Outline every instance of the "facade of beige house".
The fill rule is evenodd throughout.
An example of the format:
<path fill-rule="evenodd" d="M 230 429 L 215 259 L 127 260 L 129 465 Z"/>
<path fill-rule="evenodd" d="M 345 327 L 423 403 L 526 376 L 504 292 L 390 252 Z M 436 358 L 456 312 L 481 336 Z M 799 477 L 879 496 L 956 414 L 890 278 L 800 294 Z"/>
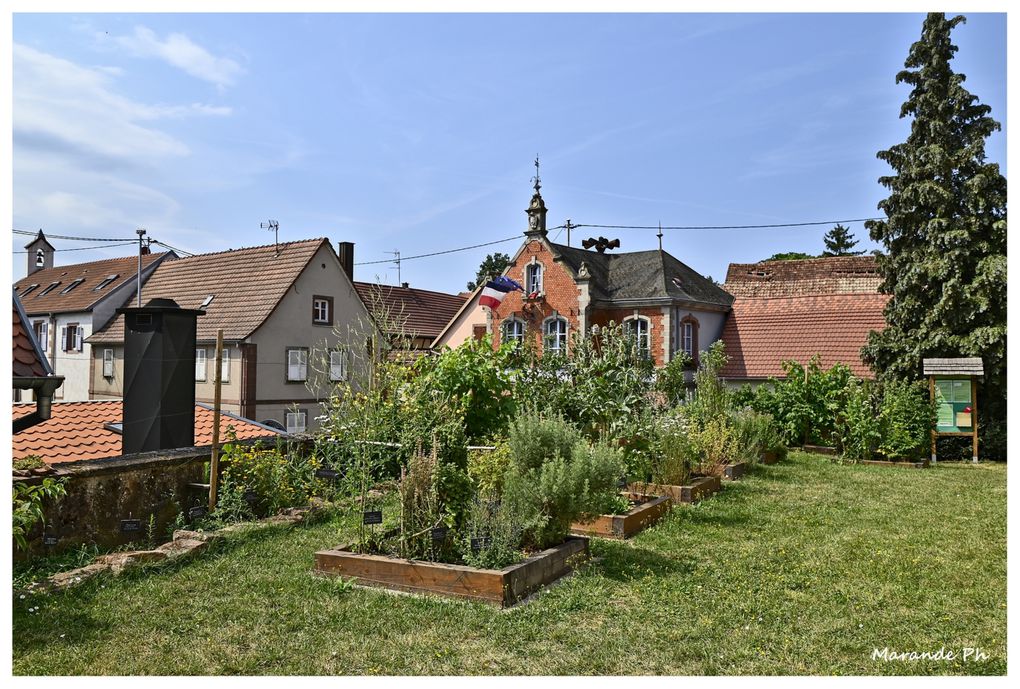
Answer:
<path fill-rule="evenodd" d="M 215 394 L 215 347 L 217 330 L 224 330 L 221 396 L 222 409 L 246 418 L 298 433 L 317 429 L 321 403 L 339 381 L 365 381 L 370 370 L 374 328 L 367 310 L 351 281 L 351 265 L 344 265 L 327 239 L 315 239 L 187 257 L 166 264 L 164 270 L 157 270 L 143 288 L 143 304 L 154 298 L 172 299 L 183 308 L 204 310 L 198 321 L 195 370 L 196 402 L 212 404 Z M 123 392 L 124 320 L 120 315 L 105 329 L 91 337 L 92 353 L 91 399 L 121 398 Z M 350 263 L 352 245 L 345 243 L 340 247 Z"/>

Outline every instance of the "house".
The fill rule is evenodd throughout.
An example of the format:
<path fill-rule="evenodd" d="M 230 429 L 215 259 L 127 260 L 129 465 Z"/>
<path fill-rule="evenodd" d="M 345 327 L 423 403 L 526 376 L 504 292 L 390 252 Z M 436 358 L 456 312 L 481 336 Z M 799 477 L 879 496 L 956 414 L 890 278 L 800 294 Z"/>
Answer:
<path fill-rule="evenodd" d="M 232 414 L 293 432 L 315 429 L 320 402 L 336 382 L 364 372 L 370 364 L 376 330 L 353 284 L 353 243 L 339 243 L 339 256 L 327 239 L 320 238 L 185 257 L 161 264 L 143 286 L 142 301 L 167 298 L 183 308 L 204 311 L 197 324 L 195 362 L 195 401 L 212 404 L 215 392 L 215 345 L 218 330 L 223 329 L 222 384 L 222 408 Z M 121 314 L 89 339 L 93 349 L 90 396 L 94 399 L 123 398 L 125 319 Z"/>
<path fill-rule="evenodd" d="M 357 281 L 353 284 L 377 324 L 387 337 L 394 353 L 401 352 L 414 358 L 430 351 L 432 344 L 467 300 L 466 296 L 413 288 L 406 282 L 398 287 Z"/>
<path fill-rule="evenodd" d="M 56 403 L 52 405 L 52 415 L 49 419 L 15 435 L 12 444 L 13 459 L 17 460 L 30 456 L 37 456 L 48 465 L 122 457 L 122 434 L 123 400 L 118 400 Z M 221 411 L 219 438 L 224 442 L 230 430 L 238 440 L 264 439 L 273 443 L 281 434 L 279 430 Z M 211 446 L 214 417 L 212 407 L 202 404 L 195 404 L 195 447 Z M 13 416 L 15 423 L 32 412 L 32 405 L 13 404 Z"/>
<path fill-rule="evenodd" d="M 771 261 L 752 264 L 729 264 L 725 289 L 736 297 L 721 336 L 729 359 L 720 374 L 732 385 L 759 384 L 770 377 L 783 378 L 782 362 L 790 359 L 804 364 L 817 354 L 824 369 L 838 362 L 844 363 L 859 377 L 870 378 L 874 375 L 861 358 L 860 351 L 867 341 L 869 332 L 886 327 L 883 312 L 890 296 L 878 293 L 880 282 L 875 256 L 850 256 L 786 261 Z"/>
<path fill-rule="evenodd" d="M 15 402 L 19 402 L 23 391 L 33 391 L 35 399 L 34 407 L 26 407 L 26 412 L 14 421 L 13 430 L 15 434 L 50 418 L 53 395 L 63 382 L 63 378 L 54 374 L 39 342 L 36 338 L 27 316 L 24 312 L 16 291 L 12 295 L 13 308 L 12 335 L 13 345 L 12 380 Z"/>
<path fill-rule="evenodd" d="M 476 290 L 436 340 L 436 344 L 455 346 L 469 336 L 478 337 L 484 331 L 492 334 L 494 347 L 506 340 L 532 341 L 541 352 L 568 350 L 572 334 L 610 323 L 622 323 L 658 367 L 666 364 L 679 352 L 687 352 L 696 363 L 699 354 L 720 336 L 733 296 L 662 249 L 646 251 L 607 253 L 619 241 L 591 240 L 586 242 L 593 250 L 552 243 L 547 236 L 545 206 L 538 181 L 527 212 L 529 226 L 523 243 L 503 274 L 524 286 L 524 291 L 513 291 L 489 314 L 479 304 L 480 290 Z"/>
<path fill-rule="evenodd" d="M 46 354 L 55 375 L 64 376 L 64 384 L 55 392 L 55 399 L 65 401 L 81 401 L 89 399 L 92 350 L 87 338 L 110 323 L 116 310 L 136 295 L 139 260 L 138 256 L 102 260 L 54 267 L 54 250 L 41 231 L 26 247 L 28 254 L 27 276 L 15 283 L 14 288 L 31 323 L 33 332 Z M 141 255 L 141 278 L 143 283 L 164 260 L 176 258 L 174 252 Z"/>

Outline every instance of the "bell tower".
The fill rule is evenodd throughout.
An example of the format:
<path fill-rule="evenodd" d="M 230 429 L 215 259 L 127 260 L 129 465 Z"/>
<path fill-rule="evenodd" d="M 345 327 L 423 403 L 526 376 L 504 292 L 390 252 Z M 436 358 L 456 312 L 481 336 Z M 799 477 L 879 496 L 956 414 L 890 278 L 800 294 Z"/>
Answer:
<path fill-rule="evenodd" d="M 37 236 L 28 244 L 25 247 L 28 257 L 27 271 L 26 275 L 31 275 L 40 270 L 52 268 L 54 263 L 54 248 L 45 237 L 42 230 L 40 229 Z"/>
<path fill-rule="evenodd" d="M 547 209 L 540 192 L 541 185 L 539 171 L 539 160 L 537 156 L 534 162 L 536 169 L 536 174 L 533 179 L 535 192 L 526 211 L 528 218 L 528 228 L 525 232 L 525 235 L 531 238 L 543 238 L 547 235 L 546 224 Z"/>

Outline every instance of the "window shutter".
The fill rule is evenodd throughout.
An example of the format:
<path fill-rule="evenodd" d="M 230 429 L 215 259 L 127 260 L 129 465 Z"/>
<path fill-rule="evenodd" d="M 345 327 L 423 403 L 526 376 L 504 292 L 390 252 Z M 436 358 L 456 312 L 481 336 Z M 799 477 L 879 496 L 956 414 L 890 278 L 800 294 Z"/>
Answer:
<path fill-rule="evenodd" d="M 75 336 L 75 349 L 79 352 L 83 352 L 83 330 L 81 326 L 77 326 L 74 330 Z"/>
<path fill-rule="evenodd" d="M 103 376 L 111 379 L 114 375 L 114 366 L 113 349 L 104 349 L 103 362 Z"/>
<path fill-rule="evenodd" d="M 61 343 L 61 351 L 68 351 L 67 332 L 68 329 L 67 326 L 62 326 L 61 329 L 60 339 Z"/>
<path fill-rule="evenodd" d="M 195 381 L 205 381 L 207 376 L 206 371 L 206 350 L 204 349 L 196 349 L 195 364 Z"/>
<path fill-rule="evenodd" d="M 229 349 L 224 348 L 222 351 L 221 362 L 222 360 L 221 375 L 221 382 L 226 383 L 230 383 L 230 368 L 231 358 Z"/>
<path fill-rule="evenodd" d="M 330 352 L 330 381 L 340 381 L 346 379 L 346 352 L 342 350 L 334 350 Z"/>

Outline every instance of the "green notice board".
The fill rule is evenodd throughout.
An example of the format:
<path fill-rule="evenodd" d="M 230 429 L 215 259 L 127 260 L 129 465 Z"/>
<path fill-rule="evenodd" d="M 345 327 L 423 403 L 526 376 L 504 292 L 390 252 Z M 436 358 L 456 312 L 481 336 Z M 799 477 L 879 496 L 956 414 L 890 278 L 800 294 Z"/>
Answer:
<path fill-rule="evenodd" d="M 973 431 L 973 402 L 971 398 L 971 380 L 967 378 L 945 378 L 935 377 L 935 390 L 937 406 L 937 431 L 941 433 L 948 433 L 957 432 L 968 433 Z"/>

